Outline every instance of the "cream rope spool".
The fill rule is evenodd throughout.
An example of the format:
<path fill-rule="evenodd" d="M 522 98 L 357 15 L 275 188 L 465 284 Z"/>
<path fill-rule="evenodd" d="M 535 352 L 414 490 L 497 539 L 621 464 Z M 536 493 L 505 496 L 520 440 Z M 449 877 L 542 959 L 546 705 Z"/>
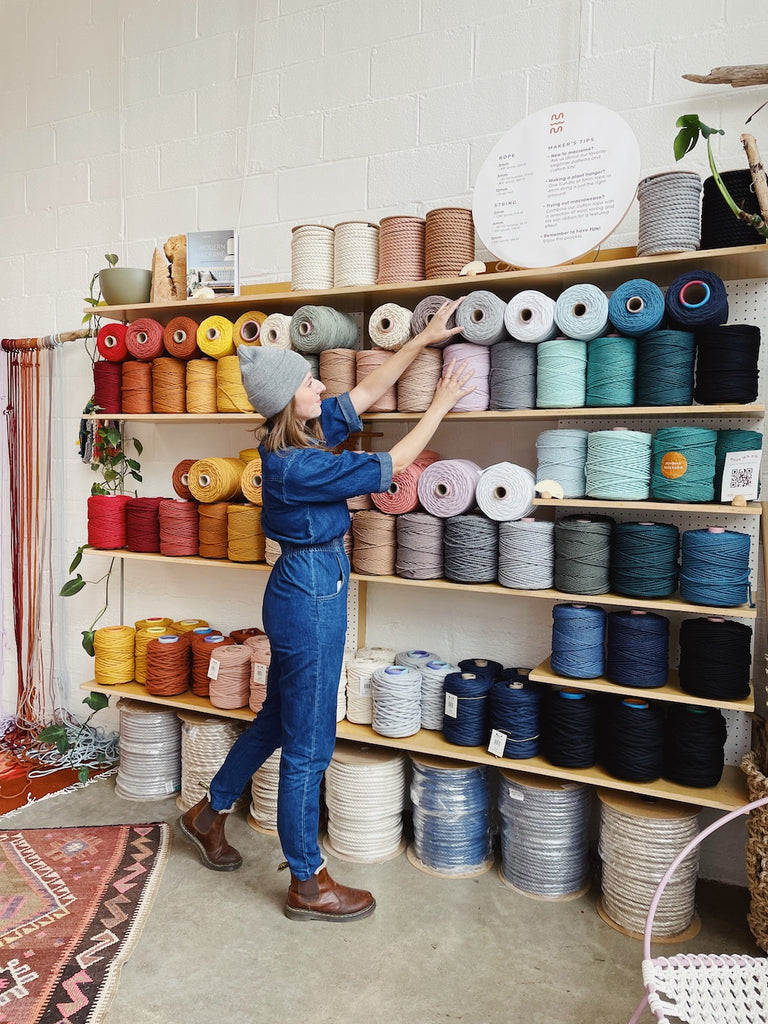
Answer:
<path fill-rule="evenodd" d="M 331 761 L 325 773 L 325 796 L 328 813 L 327 834 L 322 844 L 329 852 L 346 860 L 363 863 L 376 863 L 393 858 L 404 850 L 403 831 L 403 813 L 406 797 L 406 759 L 404 754 L 338 741 Z"/>
<path fill-rule="evenodd" d="M 238 355 L 221 357 L 217 362 L 217 384 L 216 397 L 217 411 L 224 413 L 235 412 L 254 412 L 253 407 L 248 399 L 243 383 Z"/>
<path fill-rule="evenodd" d="M 379 228 L 377 224 L 364 221 L 349 221 L 336 224 L 334 230 L 334 287 L 359 286 L 375 284 L 378 276 L 379 256 Z"/>
<path fill-rule="evenodd" d="M 245 466 L 242 472 L 241 479 L 241 488 L 243 495 L 250 503 L 261 506 L 262 502 L 262 466 L 260 457 L 252 458 Z"/>
<path fill-rule="evenodd" d="M 390 302 L 379 306 L 370 316 L 368 326 L 369 337 L 374 346 L 391 351 L 397 351 L 408 341 L 411 336 L 412 311 L 395 303 Z"/>
<path fill-rule="evenodd" d="M 623 933 L 641 939 L 650 904 L 658 884 L 672 860 L 698 832 L 698 807 L 659 800 L 648 804 L 636 796 L 607 790 L 598 790 L 601 812 L 599 851 L 602 862 L 602 894 L 597 908 L 602 920 Z M 693 937 L 700 929 L 701 923 L 695 916 L 695 892 L 699 860 L 698 846 L 679 866 L 660 901 L 654 921 L 653 941 L 677 941 Z"/>
<path fill-rule="evenodd" d="M 352 389 L 355 383 L 356 367 L 356 353 L 353 349 L 329 349 L 320 353 L 319 360 L 319 368 L 320 378 L 326 387 L 325 397 L 336 397 Z"/>
<path fill-rule="evenodd" d="M 474 260 L 475 239 L 474 224 L 471 209 L 456 207 L 445 207 L 431 210 L 426 214 L 425 251 L 426 279 L 458 276 L 463 267 Z"/>
<path fill-rule="evenodd" d="M 362 649 L 344 663 L 347 678 L 346 697 L 346 717 L 351 723 L 371 725 L 373 718 L 373 702 L 371 678 L 374 671 L 393 664 L 396 654 L 395 650 L 379 649 L 370 653 Z"/>
<path fill-rule="evenodd" d="M 115 788 L 117 795 L 130 800 L 149 800 L 167 797 L 179 790 L 181 777 L 180 738 L 180 722 L 174 708 L 159 708 L 121 698 L 117 705 L 120 716 L 120 757 Z"/>
<path fill-rule="evenodd" d="M 193 497 L 198 501 L 205 503 L 221 502 L 236 500 L 242 497 L 241 480 L 245 464 L 238 458 L 222 457 L 201 459 L 192 464 L 188 472 L 188 487 Z"/>
<path fill-rule="evenodd" d="M 291 290 L 326 290 L 334 287 L 334 228 L 326 225 L 307 224 L 295 226 L 292 230 L 291 247 Z"/>
<path fill-rule="evenodd" d="M 181 791 L 175 802 L 184 811 L 195 805 L 207 791 L 211 781 L 218 771 L 235 741 L 245 728 L 245 723 L 210 716 L 186 710 L 176 712 L 181 722 Z M 243 807 L 246 800 L 241 796 L 235 804 L 235 810 Z"/>
<path fill-rule="evenodd" d="M 265 563 L 271 566 L 274 566 L 281 553 L 280 543 L 273 539 L 265 536 Z"/>
<path fill-rule="evenodd" d="M 399 378 L 397 390 L 397 402 L 398 412 L 422 412 L 428 409 L 442 374 L 442 352 L 435 348 L 427 348 L 422 351 Z"/>
<path fill-rule="evenodd" d="M 261 326 L 260 342 L 262 347 L 291 348 L 290 331 L 291 316 L 280 313 L 274 313 L 267 316 Z"/>
<path fill-rule="evenodd" d="M 277 830 L 277 807 L 281 748 L 277 748 L 264 762 L 252 777 L 251 786 L 251 803 L 247 820 L 249 825 L 257 831 L 269 834 L 275 834 Z"/>

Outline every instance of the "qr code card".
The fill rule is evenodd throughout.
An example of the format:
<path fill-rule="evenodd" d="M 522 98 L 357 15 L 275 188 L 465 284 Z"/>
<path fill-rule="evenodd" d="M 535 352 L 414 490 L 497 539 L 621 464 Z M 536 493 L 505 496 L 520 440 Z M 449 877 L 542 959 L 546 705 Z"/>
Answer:
<path fill-rule="evenodd" d="M 725 457 L 722 482 L 721 501 L 729 501 L 738 494 L 748 500 L 757 498 L 760 476 L 761 451 L 756 451 L 728 452 Z"/>

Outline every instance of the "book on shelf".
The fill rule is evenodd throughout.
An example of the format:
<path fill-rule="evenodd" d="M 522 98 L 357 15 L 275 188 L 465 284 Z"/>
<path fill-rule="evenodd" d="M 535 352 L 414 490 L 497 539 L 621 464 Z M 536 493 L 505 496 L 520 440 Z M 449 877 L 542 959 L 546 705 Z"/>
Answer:
<path fill-rule="evenodd" d="M 187 296 L 193 298 L 196 292 L 203 288 L 210 288 L 218 295 L 240 295 L 239 278 L 239 257 L 238 234 L 233 228 L 228 230 L 191 232 L 186 234 L 186 258 Z"/>

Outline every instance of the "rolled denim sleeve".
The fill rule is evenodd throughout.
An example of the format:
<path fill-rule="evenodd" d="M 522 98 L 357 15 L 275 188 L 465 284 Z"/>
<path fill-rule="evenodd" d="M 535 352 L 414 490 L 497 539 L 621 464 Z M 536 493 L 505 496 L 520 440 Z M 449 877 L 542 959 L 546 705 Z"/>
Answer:
<path fill-rule="evenodd" d="M 323 400 L 321 404 L 321 413 L 320 422 L 326 444 L 330 447 L 334 447 L 344 441 L 350 433 L 355 433 L 362 430 L 363 424 L 352 403 L 349 393 L 345 392 L 338 396 Z"/>
<path fill-rule="evenodd" d="M 387 490 L 392 482 L 392 461 L 389 453 L 365 453 L 344 451 L 337 455 L 318 449 L 300 449 L 294 453 L 283 477 L 283 498 L 287 503 L 328 502 L 343 500 L 363 494 L 376 493 Z"/>

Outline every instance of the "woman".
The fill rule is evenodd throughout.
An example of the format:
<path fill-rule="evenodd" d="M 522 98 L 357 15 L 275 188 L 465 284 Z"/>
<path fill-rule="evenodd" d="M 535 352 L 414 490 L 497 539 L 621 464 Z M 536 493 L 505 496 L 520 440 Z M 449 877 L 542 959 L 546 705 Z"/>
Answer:
<path fill-rule="evenodd" d="M 235 870 L 243 862 L 238 852 L 227 843 L 224 830 L 225 817 L 257 769 L 278 747 L 282 747 L 278 794 L 278 834 L 292 876 L 285 911 L 288 918 L 350 921 L 368 916 L 376 906 L 372 894 L 335 883 L 328 874 L 318 844 L 320 785 L 335 745 L 337 693 L 344 654 L 349 563 L 342 542 L 350 520 L 345 499 L 362 494 L 388 490 L 394 474 L 404 471 L 427 445 L 445 414 L 474 387 L 467 385 L 473 371 L 448 363 L 430 406 L 413 429 L 387 452 L 373 454 L 344 451 L 337 455 L 329 450 L 363 427 L 359 417 L 385 393 L 428 344 L 445 341 L 461 329 L 445 326 L 461 300 L 444 304 L 424 330 L 346 394 L 320 402 L 326 387 L 312 376 L 307 362 L 297 351 L 242 346 L 238 349 L 244 385 L 252 406 L 267 419 L 261 441 L 263 513 L 264 534 L 280 543 L 281 554 L 270 575 L 263 601 L 263 624 L 272 648 L 266 700 L 250 728 L 237 739 L 203 799 L 179 818 L 180 829 L 197 847 L 204 865 L 215 870 Z"/>

